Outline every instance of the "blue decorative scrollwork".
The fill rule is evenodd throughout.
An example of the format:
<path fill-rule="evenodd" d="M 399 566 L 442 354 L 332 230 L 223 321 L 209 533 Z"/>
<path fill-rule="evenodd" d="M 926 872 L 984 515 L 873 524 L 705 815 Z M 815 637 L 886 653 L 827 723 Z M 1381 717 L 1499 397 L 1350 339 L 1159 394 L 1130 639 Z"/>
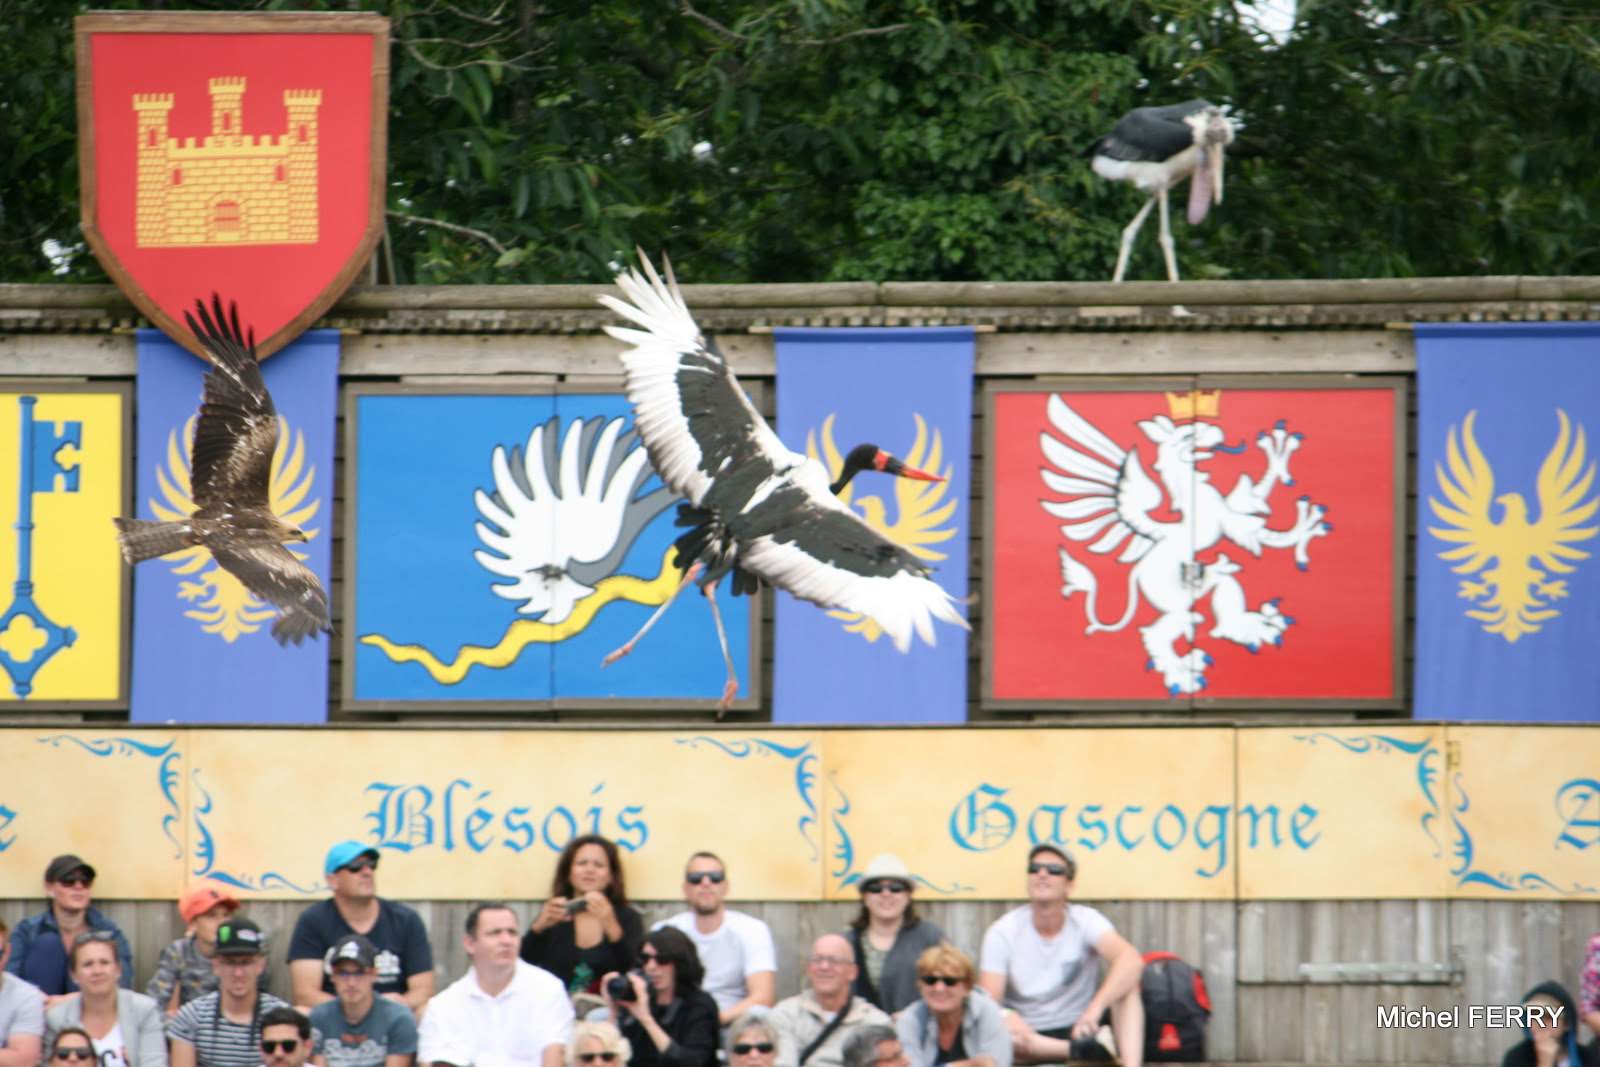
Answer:
<path fill-rule="evenodd" d="M 1320 740 L 1328 740 L 1355 754 L 1400 752 L 1417 757 L 1415 772 L 1418 787 L 1428 806 L 1420 821 L 1421 828 L 1433 844 L 1435 858 L 1442 856 L 1442 845 L 1435 831 L 1440 815 L 1440 802 L 1435 789 L 1439 779 L 1438 761 L 1441 754 L 1431 736 L 1420 741 L 1407 741 L 1388 735 L 1375 734 L 1356 737 L 1346 737 L 1324 731 L 1293 736 L 1295 740 L 1314 745 Z"/>
<path fill-rule="evenodd" d="M 1547 890 L 1566 896 L 1600 894 L 1600 887 L 1576 883 L 1563 887 L 1537 872 L 1525 872 L 1518 874 L 1502 871 L 1494 874 L 1474 869 L 1475 851 L 1470 833 L 1461 817 L 1471 806 L 1459 771 L 1453 778 L 1453 791 L 1457 799 L 1452 817 L 1456 838 L 1455 848 L 1456 862 L 1450 872 L 1458 878 L 1457 886 L 1479 885 L 1506 892 Z"/>
<path fill-rule="evenodd" d="M 1493 874 L 1475 868 L 1476 852 L 1471 833 L 1462 817 L 1471 807 L 1461 774 L 1457 771 L 1452 780 L 1454 803 L 1450 815 L 1453 834 L 1451 875 L 1457 878 L 1457 887 L 1476 885 L 1507 892 L 1547 890 L 1568 896 L 1600 894 L 1600 888 L 1579 883 L 1563 887 L 1537 872 L 1512 873 L 1503 871 Z M 1342 737 L 1325 731 L 1303 735 L 1295 735 L 1295 739 L 1314 745 L 1319 739 L 1329 740 L 1356 754 L 1397 751 L 1417 756 L 1417 783 L 1430 809 L 1421 819 L 1422 829 L 1435 844 L 1437 857 L 1439 842 L 1433 830 L 1440 816 L 1440 805 L 1436 790 L 1440 751 L 1431 738 L 1418 742 L 1407 742 L 1391 736 L 1374 734 L 1357 737 Z"/>
<path fill-rule="evenodd" d="M 800 746 L 786 746 L 760 738 L 744 739 L 727 742 L 701 734 L 691 738 L 679 738 L 676 743 L 697 749 L 703 742 L 736 759 L 745 759 L 753 755 L 775 755 L 794 763 L 794 783 L 796 791 L 806 811 L 797 822 L 797 828 L 810 849 L 813 862 L 818 858 L 818 846 L 815 836 L 818 810 L 814 794 L 816 781 L 815 767 L 818 759 L 809 742 Z"/>
<path fill-rule="evenodd" d="M 839 784 L 836 776 L 830 774 L 830 782 L 833 792 L 839 799 L 839 803 L 833 807 L 830 813 L 830 820 L 834 830 L 835 843 L 833 849 L 836 866 L 832 873 L 833 877 L 838 879 L 837 888 L 843 889 L 858 884 L 862 879 L 862 873 L 852 870 L 857 854 L 844 820 L 852 808 L 849 798 Z M 973 891 L 973 886 L 960 883 L 940 884 L 912 871 L 911 881 L 940 894 L 960 893 Z"/>
<path fill-rule="evenodd" d="M 174 848 L 174 859 L 182 856 L 182 846 L 175 832 L 181 813 L 176 791 L 180 773 L 178 768 L 182 755 L 176 746 L 176 738 L 161 745 L 125 737 L 98 738 L 91 741 L 67 733 L 38 738 L 38 742 L 58 748 L 64 743 L 70 743 L 98 758 L 139 755 L 158 760 L 157 781 L 168 810 L 162 821 L 162 829 Z"/>
<path fill-rule="evenodd" d="M 237 888 L 249 891 L 263 891 L 282 889 L 309 896 L 321 892 L 321 886 L 301 886 L 279 872 L 267 872 L 257 876 L 230 873 L 216 868 L 216 848 L 214 839 L 205 822 L 213 809 L 213 799 L 200 780 L 199 768 L 191 772 L 191 780 L 201 799 L 194 807 L 193 818 L 196 835 L 194 875 L 210 879 Z"/>

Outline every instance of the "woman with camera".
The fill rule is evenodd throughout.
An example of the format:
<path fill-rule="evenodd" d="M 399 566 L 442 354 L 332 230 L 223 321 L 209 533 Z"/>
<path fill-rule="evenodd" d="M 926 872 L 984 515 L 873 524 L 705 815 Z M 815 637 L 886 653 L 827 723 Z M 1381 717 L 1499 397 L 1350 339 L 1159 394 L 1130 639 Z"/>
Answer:
<path fill-rule="evenodd" d="M 552 885 L 552 892 L 521 941 L 520 958 L 555 974 L 571 993 L 598 991 L 598 977 L 609 972 L 624 972 L 633 967 L 643 934 L 642 917 L 627 903 L 622 868 L 615 843 L 599 835 L 584 835 L 574 838 L 560 853 Z"/>
<path fill-rule="evenodd" d="M 715 1067 L 719 1027 L 719 1009 L 713 997 L 700 988 L 704 972 L 693 942 L 677 928 L 664 927 L 647 934 L 639 954 L 643 972 L 610 973 L 602 984 L 607 1006 L 634 1051 L 630 1067 Z"/>

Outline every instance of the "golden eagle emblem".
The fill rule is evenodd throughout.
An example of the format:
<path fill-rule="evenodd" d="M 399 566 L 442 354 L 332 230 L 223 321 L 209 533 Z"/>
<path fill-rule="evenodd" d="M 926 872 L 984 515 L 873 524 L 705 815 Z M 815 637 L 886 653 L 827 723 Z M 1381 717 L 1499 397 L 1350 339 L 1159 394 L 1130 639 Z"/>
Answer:
<path fill-rule="evenodd" d="M 1482 622 L 1485 632 L 1501 635 L 1509 644 L 1540 630 L 1544 623 L 1560 614 L 1553 604 L 1568 595 L 1566 581 L 1553 576 L 1573 573 L 1575 561 L 1589 558 L 1591 553 L 1573 545 L 1595 537 L 1600 527 L 1580 525 L 1594 517 L 1600 501 L 1589 495 L 1594 482 L 1595 463 L 1587 463 L 1586 432 L 1558 408 L 1558 435 L 1537 474 L 1539 521 L 1529 522 L 1527 503 L 1519 492 L 1496 494 L 1493 471 L 1472 434 L 1476 411 L 1469 412 L 1461 425 L 1459 442 L 1453 425 L 1447 437 L 1447 471 L 1436 463 L 1436 476 L 1445 501 L 1429 497 L 1433 515 L 1447 526 L 1428 528 L 1434 538 L 1460 546 L 1439 553 L 1442 559 L 1457 561 L 1452 568 L 1458 574 L 1478 575 L 1479 580 L 1461 580 L 1458 596 L 1475 604 L 1465 615 Z M 1494 503 L 1503 509 L 1499 521 L 1490 519 Z"/>
<path fill-rule="evenodd" d="M 923 561 L 941 561 L 948 555 L 931 547 L 954 538 L 957 529 L 947 524 L 955 512 L 957 501 L 945 499 L 954 468 L 944 464 L 941 433 L 935 428 L 930 436 L 925 420 L 914 412 L 916 431 L 912 447 L 904 454 L 904 464 L 940 475 L 946 480 L 935 482 L 898 478 L 894 480 L 896 522 L 889 523 L 887 508 L 881 496 L 866 494 L 855 498 L 853 483 L 838 493 L 840 502 L 857 510 L 870 528 Z M 837 480 L 845 463 L 832 435 L 836 415 L 828 415 L 822 426 L 820 455 L 816 431 L 808 431 L 806 441 L 807 456 L 825 464 L 830 479 Z M 833 610 L 827 614 L 844 622 L 846 631 L 861 634 L 868 642 L 875 642 L 884 632 L 874 619 L 861 613 Z"/>
<path fill-rule="evenodd" d="M 279 611 L 250 592 L 237 577 L 217 564 L 208 548 L 198 544 L 168 557 L 177 575 L 198 575 L 192 580 L 180 581 L 179 598 L 196 606 L 183 614 L 201 623 L 204 632 L 215 634 L 231 644 L 241 636 L 256 632 Z M 279 415 L 277 443 L 272 460 L 268 498 L 272 512 L 289 525 L 302 528 L 308 541 L 320 531 L 305 526 L 317 513 L 321 501 L 310 494 L 314 483 L 315 465 L 307 466 L 304 430 L 291 431 L 288 422 Z M 197 509 L 192 497 L 190 474 L 196 417 L 191 415 L 183 429 L 181 446 L 177 430 L 169 433 L 166 463 L 156 470 L 164 502 L 150 499 L 151 510 L 160 521 L 183 522 Z M 306 559 L 304 553 L 288 550 L 297 559 Z"/>

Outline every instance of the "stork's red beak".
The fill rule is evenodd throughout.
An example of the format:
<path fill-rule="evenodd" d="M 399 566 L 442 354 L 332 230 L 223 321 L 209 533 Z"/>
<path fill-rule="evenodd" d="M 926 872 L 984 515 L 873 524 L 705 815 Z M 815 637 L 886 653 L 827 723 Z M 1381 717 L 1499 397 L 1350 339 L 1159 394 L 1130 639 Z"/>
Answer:
<path fill-rule="evenodd" d="M 941 476 L 908 466 L 897 458 L 886 452 L 879 450 L 874 458 L 874 467 L 879 470 L 895 476 L 934 482 L 941 482 L 946 480 Z"/>

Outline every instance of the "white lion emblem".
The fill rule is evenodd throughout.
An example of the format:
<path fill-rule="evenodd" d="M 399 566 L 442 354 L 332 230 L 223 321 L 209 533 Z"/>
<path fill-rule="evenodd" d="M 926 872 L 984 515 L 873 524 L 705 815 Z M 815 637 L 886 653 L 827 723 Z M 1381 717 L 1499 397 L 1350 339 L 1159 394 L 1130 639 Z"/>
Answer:
<path fill-rule="evenodd" d="M 1206 618 L 1194 607 L 1208 595 L 1214 622 L 1208 636 L 1235 642 L 1254 651 L 1264 644 L 1278 645 L 1293 619 L 1280 613 L 1275 599 L 1250 609 L 1238 575 L 1242 567 L 1223 552 L 1209 565 L 1195 559 L 1223 538 L 1259 557 L 1264 548 L 1292 548 L 1300 569 L 1308 567 L 1308 542 L 1331 532 L 1323 507 L 1302 496 L 1297 503 L 1297 521 L 1287 530 L 1268 528 L 1269 496 L 1277 484 L 1292 485 L 1288 459 L 1301 444 L 1301 435 L 1287 433 L 1283 422 L 1257 436 L 1256 445 L 1265 454 L 1266 470 L 1259 484 L 1244 475 L 1226 497 L 1210 484 L 1210 474 L 1199 467 L 1217 450 L 1238 453 L 1246 446 L 1227 447 L 1220 427 L 1200 420 L 1180 426 L 1163 414 L 1137 424 L 1158 449 L 1154 467 L 1160 486 L 1146 474 L 1135 450 L 1120 447 L 1056 395 L 1048 400 L 1048 420 L 1067 442 L 1042 431 L 1040 447 L 1052 468 L 1040 469 L 1047 487 L 1068 499 L 1040 501 L 1047 513 L 1066 521 L 1061 532 L 1072 542 L 1089 542 L 1089 552 L 1104 555 L 1121 548 L 1117 561 L 1133 564 L 1128 576 L 1126 611 L 1116 623 L 1102 622 L 1096 615 L 1097 584 L 1095 574 L 1064 547 L 1060 549 L 1064 599 L 1084 592 L 1087 633 L 1120 631 L 1131 622 L 1142 598 L 1161 613 L 1140 631 L 1150 668 L 1160 672 L 1167 691 L 1174 696 L 1203 690 L 1210 656 L 1195 643 L 1195 626 Z M 1174 523 L 1150 518 L 1163 503 L 1162 486 L 1171 508 L 1184 518 Z M 1181 637 L 1191 646 L 1181 655 L 1175 646 Z"/>

